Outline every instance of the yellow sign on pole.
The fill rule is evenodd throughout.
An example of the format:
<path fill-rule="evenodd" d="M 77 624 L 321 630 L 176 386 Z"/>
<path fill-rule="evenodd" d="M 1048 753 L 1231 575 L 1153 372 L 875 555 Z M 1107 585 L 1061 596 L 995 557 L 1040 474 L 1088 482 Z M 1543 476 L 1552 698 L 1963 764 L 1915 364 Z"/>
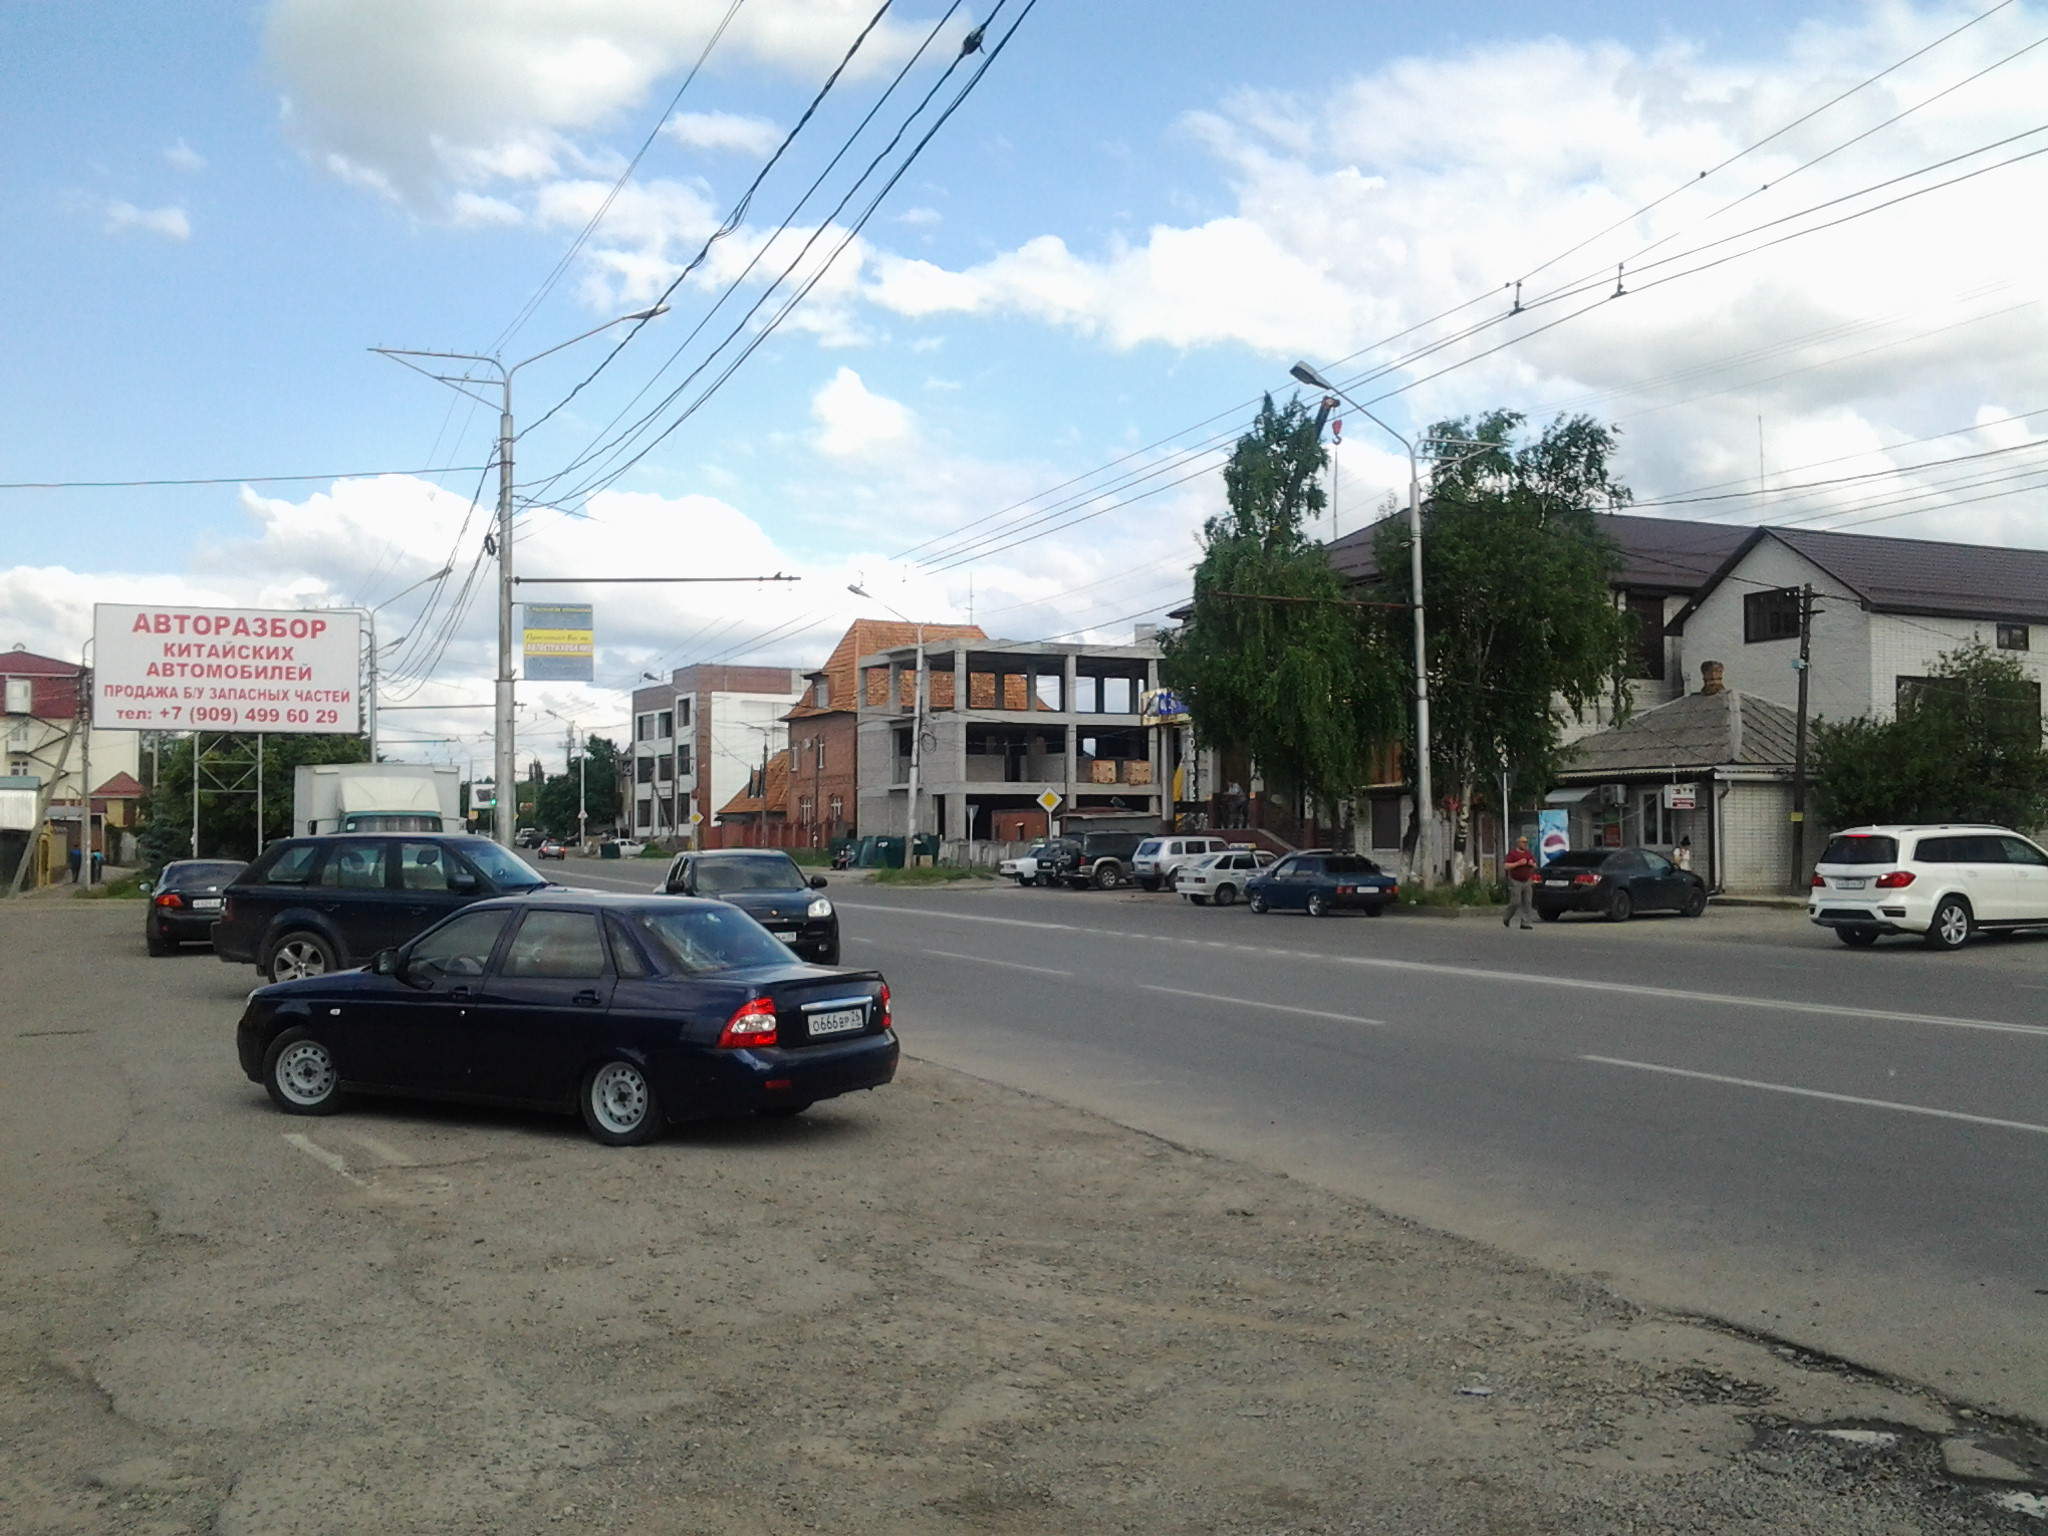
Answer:
<path fill-rule="evenodd" d="M 703 813 L 698 810 L 692 810 L 689 815 L 688 820 L 690 825 L 694 826 L 700 824 L 703 820 Z"/>
<path fill-rule="evenodd" d="M 1040 793 L 1036 798 L 1036 802 L 1049 814 L 1058 808 L 1063 801 L 1063 796 L 1048 788 Z"/>

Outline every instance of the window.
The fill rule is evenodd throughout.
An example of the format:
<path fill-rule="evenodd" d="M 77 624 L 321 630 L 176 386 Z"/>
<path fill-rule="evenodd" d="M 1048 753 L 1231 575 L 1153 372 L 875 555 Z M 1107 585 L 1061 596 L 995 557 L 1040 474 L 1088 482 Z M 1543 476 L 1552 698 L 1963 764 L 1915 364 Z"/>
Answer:
<path fill-rule="evenodd" d="M 409 966 L 437 970 L 446 975 L 480 976 L 512 914 L 502 910 L 465 912 L 423 935 L 412 945 L 407 958 Z"/>
<path fill-rule="evenodd" d="M 2009 624 L 2001 623 L 1996 626 L 1996 644 L 1999 649 L 2026 651 L 2030 649 L 2030 627 L 2025 624 Z"/>
<path fill-rule="evenodd" d="M 605 924 L 615 973 L 622 979 L 637 979 L 651 975 L 651 968 L 623 928 L 615 921 Z"/>
<path fill-rule="evenodd" d="M 690 747 L 685 746 L 678 748 L 675 755 L 676 771 L 681 776 L 690 776 L 693 770 L 693 753 Z"/>
<path fill-rule="evenodd" d="M 1744 638 L 1747 644 L 1795 638 L 1799 635 L 1801 594 L 1796 588 L 1748 593 L 1744 598 Z"/>
<path fill-rule="evenodd" d="M 586 912 L 541 911 L 528 911 L 507 952 L 502 972 L 506 977 L 569 979 L 594 979 L 606 974 L 606 948 L 597 914 Z"/>
<path fill-rule="evenodd" d="M 1372 861 L 1361 856 L 1339 855 L 1324 858 L 1321 862 L 1326 873 L 1345 875 L 1377 874 L 1381 872 L 1379 866 Z"/>
<path fill-rule="evenodd" d="M 677 727 L 686 730 L 691 727 L 693 714 L 693 701 L 689 698 L 677 698 L 674 702 L 674 720 Z"/>
<path fill-rule="evenodd" d="M 1399 801 L 1391 798 L 1381 798 L 1371 801 L 1371 845 L 1376 849 L 1397 849 L 1401 842 L 1401 806 Z"/>
<path fill-rule="evenodd" d="M 647 784 L 652 782 L 654 775 L 654 759 L 650 756 L 640 756 L 635 759 L 635 779 L 637 783 Z"/>
<path fill-rule="evenodd" d="M 1656 853 L 1645 850 L 1639 856 L 1650 875 L 1660 877 L 1671 874 L 1673 867 L 1670 862 Z"/>
<path fill-rule="evenodd" d="M 1136 712 L 1135 685 L 1131 678 L 1116 677 L 1103 679 L 1100 684 L 1102 712 L 1125 714 Z"/>
<path fill-rule="evenodd" d="M 308 883 L 321 852 L 321 845 L 309 842 L 284 845 L 257 878 L 251 882 L 278 885 L 304 885 Z"/>
<path fill-rule="evenodd" d="M 457 872 L 452 859 L 439 844 L 407 841 L 400 845 L 400 887 L 412 891 L 447 891 L 455 888 L 453 878 Z"/>
<path fill-rule="evenodd" d="M 651 740 L 654 734 L 653 726 L 655 717 L 651 714 L 636 715 L 636 728 L 635 732 L 636 740 Z"/>
<path fill-rule="evenodd" d="M 9 773 L 16 776 L 28 776 L 34 774 L 34 761 L 29 753 L 11 753 L 9 759 Z"/>
<path fill-rule="evenodd" d="M 678 905 L 674 910 L 637 912 L 627 919 L 628 928 L 648 942 L 666 966 L 688 974 L 756 966 L 789 966 L 789 950 L 752 919 L 735 907 Z"/>
<path fill-rule="evenodd" d="M 843 796 L 836 794 L 829 797 L 828 805 L 830 819 L 835 822 L 842 821 L 844 814 L 844 803 Z"/>
<path fill-rule="evenodd" d="M 785 853 L 765 853 L 701 859 L 695 870 L 696 894 L 711 896 L 746 891 L 769 891 L 801 889 L 806 884 L 801 872 Z"/>
<path fill-rule="evenodd" d="M 32 685 L 30 679 L 23 677 L 7 677 L 5 681 L 4 705 L 6 714 L 25 715 L 31 713 Z"/>
<path fill-rule="evenodd" d="M 667 738 L 673 735 L 673 711 L 662 711 L 657 717 L 656 734 L 657 738 Z"/>
<path fill-rule="evenodd" d="M 1821 856 L 1819 863 L 1864 865 L 1891 864 L 1898 860 L 1898 844 L 1893 837 L 1878 835 L 1844 835 L 1831 838 Z"/>
<path fill-rule="evenodd" d="M 800 823 L 809 824 L 814 820 L 814 801 L 810 795 L 799 796 L 798 819 Z"/>
<path fill-rule="evenodd" d="M 2005 862 L 2012 865 L 2048 866 L 2048 854 L 2024 839 L 2011 836 L 2001 836 L 1997 839 L 2003 848 Z"/>
<path fill-rule="evenodd" d="M 815 680 L 812 699 L 813 707 L 821 709 L 828 708 L 830 695 L 828 679 L 821 675 Z"/>
<path fill-rule="evenodd" d="M 816 767 L 821 771 L 825 770 L 827 760 L 825 736 L 821 735 L 814 738 Z"/>
<path fill-rule="evenodd" d="M 317 882 L 318 886 L 354 890 L 380 890 L 384 888 L 388 845 L 380 840 L 354 844 L 342 844 L 335 847 L 321 869 Z"/>
<path fill-rule="evenodd" d="M 1666 646 L 1664 634 L 1664 599 L 1658 595 L 1630 593 L 1626 598 L 1626 609 L 1635 622 L 1636 661 L 1634 675 L 1642 679 L 1661 680 L 1666 676 Z"/>

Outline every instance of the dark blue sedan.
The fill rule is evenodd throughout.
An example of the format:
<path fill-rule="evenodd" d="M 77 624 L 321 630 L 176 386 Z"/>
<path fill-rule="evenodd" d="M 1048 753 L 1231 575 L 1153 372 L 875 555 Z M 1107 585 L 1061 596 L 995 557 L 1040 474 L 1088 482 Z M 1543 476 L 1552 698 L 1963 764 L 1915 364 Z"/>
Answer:
<path fill-rule="evenodd" d="M 652 1141 L 668 1122 L 748 1113 L 795 1115 L 817 1101 L 888 1083 L 899 1061 L 888 986 L 879 972 L 833 970 L 797 963 L 783 944 L 740 909 L 720 901 L 553 891 L 469 905 L 398 949 L 380 951 L 368 968 L 272 984 L 251 992 L 236 1034 L 241 1067 L 286 1113 L 331 1114 L 350 1090 L 511 1104 L 580 1113 L 592 1136 L 608 1145 Z"/>
<path fill-rule="evenodd" d="M 1245 887 L 1249 906 L 1254 913 L 1273 911 L 1302 911 L 1319 918 L 1339 910 L 1362 910 L 1374 917 L 1399 896 L 1398 882 L 1363 855 L 1325 850 L 1309 850 L 1290 854 L 1250 880 Z"/>

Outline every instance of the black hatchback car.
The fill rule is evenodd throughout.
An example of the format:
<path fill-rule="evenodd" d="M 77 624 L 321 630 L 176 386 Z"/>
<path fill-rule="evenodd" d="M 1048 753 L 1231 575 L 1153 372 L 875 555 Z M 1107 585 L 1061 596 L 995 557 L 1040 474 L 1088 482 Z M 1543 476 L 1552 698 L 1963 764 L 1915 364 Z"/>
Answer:
<path fill-rule="evenodd" d="M 838 965 L 840 956 L 839 920 L 831 900 L 819 894 L 828 884 L 823 876 L 806 877 L 788 853 L 773 849 L 733 849 L 682 853 L 675 857 L 656 893 L 717 899 L 738 907 L 805 958 L 822 965 Z"/>
<path fill-rule="evenodd" d="M 240 860 L 179 860 L 167 864 L 151 887 L 144 922 L 145 947 L 150 956 L 174 955 L 184 943 L 209 942 L 212 927 L 221 913 L 224 888 L 246 867 Z"/>
<path fill-rule="evenodd" d="M 1539 872 L 1532 900 L 1540 918 L 1554 922 L 1568 912 L 1596 913 L 1614 921 L 1624 921 L 1640 911 L 1672 911 L 1698 918 L 1709 904 L 1705 880 L 1688 870 L 1680 869 L 1663 855 L 1645 848 L 1570 849 L 1553 857 Z"/>
<path fill-rule="evenodd" d="M 381 949 L 403 943 L 457 909 L 494 896 L 528 894 L 549 884 L 521 859 L 486 838 L 465 835 L 356 833 L 283 839 L 270 845 L 224 892 L 224 905 L 212 932 L 216 954 L 225 962 L 252 963 L 274 982 L 357 966 Z"/>
<path fill-rule="evenodd" d="M 331 1114 L 350 1090 L 514 1104 L 577 1113 L 598 1141 L 621 1146 L 652 1140 L 671 1121 L 748 1113 L 792 1116 L 820 1100 L 889 1083 L 900 1058 L 888 986 L 878 971 L 832 971 L 802 964 L 747 914 L 724 902 L 552 890 L 532 897 L 476 903 L 396 949 L 380 950 L 367 969 L 286 981 L 252 991 L 236 1030 L 240 1066 L 285 1112 Z"/>

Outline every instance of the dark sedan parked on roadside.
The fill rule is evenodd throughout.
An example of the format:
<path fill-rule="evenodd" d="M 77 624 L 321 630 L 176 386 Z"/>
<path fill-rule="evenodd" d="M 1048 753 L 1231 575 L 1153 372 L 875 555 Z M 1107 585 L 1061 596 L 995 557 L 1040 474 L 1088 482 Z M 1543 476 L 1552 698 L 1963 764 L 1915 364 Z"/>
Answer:
<path fill-rule="evenodd" d="M 228 886 L 213 936 L 216 955 L 227 962 L 252 963 L 273 982 L 349 968 L 384 948 L 406 941 L 455 910 L 487 898 L 545 890 L 549 884 L 523 860 L 486 838 L 464 835 L 356 833 L 282 839 L 274 843 Z"/>
<path fill-rule="evenodd" d="M 1597 913 L 1612 921 L 1626 921 L 1638 911 L 1673 911 L 1696 918 L 1706 910 L 1709 895 L 1704 880 L 1653 850 L 1638 848 L 1600 849 L 1570 849 L 1552 858 L 1540 871 L 1532 900 L 1540 918 L 1554 922 L 1568 912 Z"/>
<path fill-rule="evenodd" d="M 240 861 L 182 860 L 168 863 L 151 887 L 143 925 L 146 949 L 151 956 L 171 956 L 185 943 L 210 942 L 212 926 L 220 915 L 223 889 L 246 867 Z"/>
<path fill-rule="evenodd" d="M 831 900 L 819 894 L 828 884 L 824 876 L 808 877 L 787 853 L 773 849 L 733 849 L 678 854 L 655 892 L 717 899 L 741 908 L 803 957 L 823 965 L 838 965 L 840 954 L 839 920 Z"/>
<path fill-rule="evenodd" d="M 673 1121 L 748 1113 L 790 1116 L 823 1099 L 888 1083 L 899 1062 L 889 988 L 876 971 L 837 971 L 801 964 L 750 916 L 724 902 L 550 890 L 544 895 L 477 902 L 361 969 L 278 983 L 252 991 L 236 1031 L 240 1065 L 289 1114 L 331 1114 L 350 1090 L 512 1104 L 579 1113 L 592 1136 L 609 1146 L 649 1142 Z"/>
<path fill-rule="evenodd" d="M 1325 850 L 1310 850 L 1290 854 L 1246 882 L 1245 891 L 1252 912 L 1303 911 L 1316 918 L 1340 910 L 1361 910 L 1374 917 L 1399 896 L 1398 882 L 1370 859 L 1361 855 Z"/>

